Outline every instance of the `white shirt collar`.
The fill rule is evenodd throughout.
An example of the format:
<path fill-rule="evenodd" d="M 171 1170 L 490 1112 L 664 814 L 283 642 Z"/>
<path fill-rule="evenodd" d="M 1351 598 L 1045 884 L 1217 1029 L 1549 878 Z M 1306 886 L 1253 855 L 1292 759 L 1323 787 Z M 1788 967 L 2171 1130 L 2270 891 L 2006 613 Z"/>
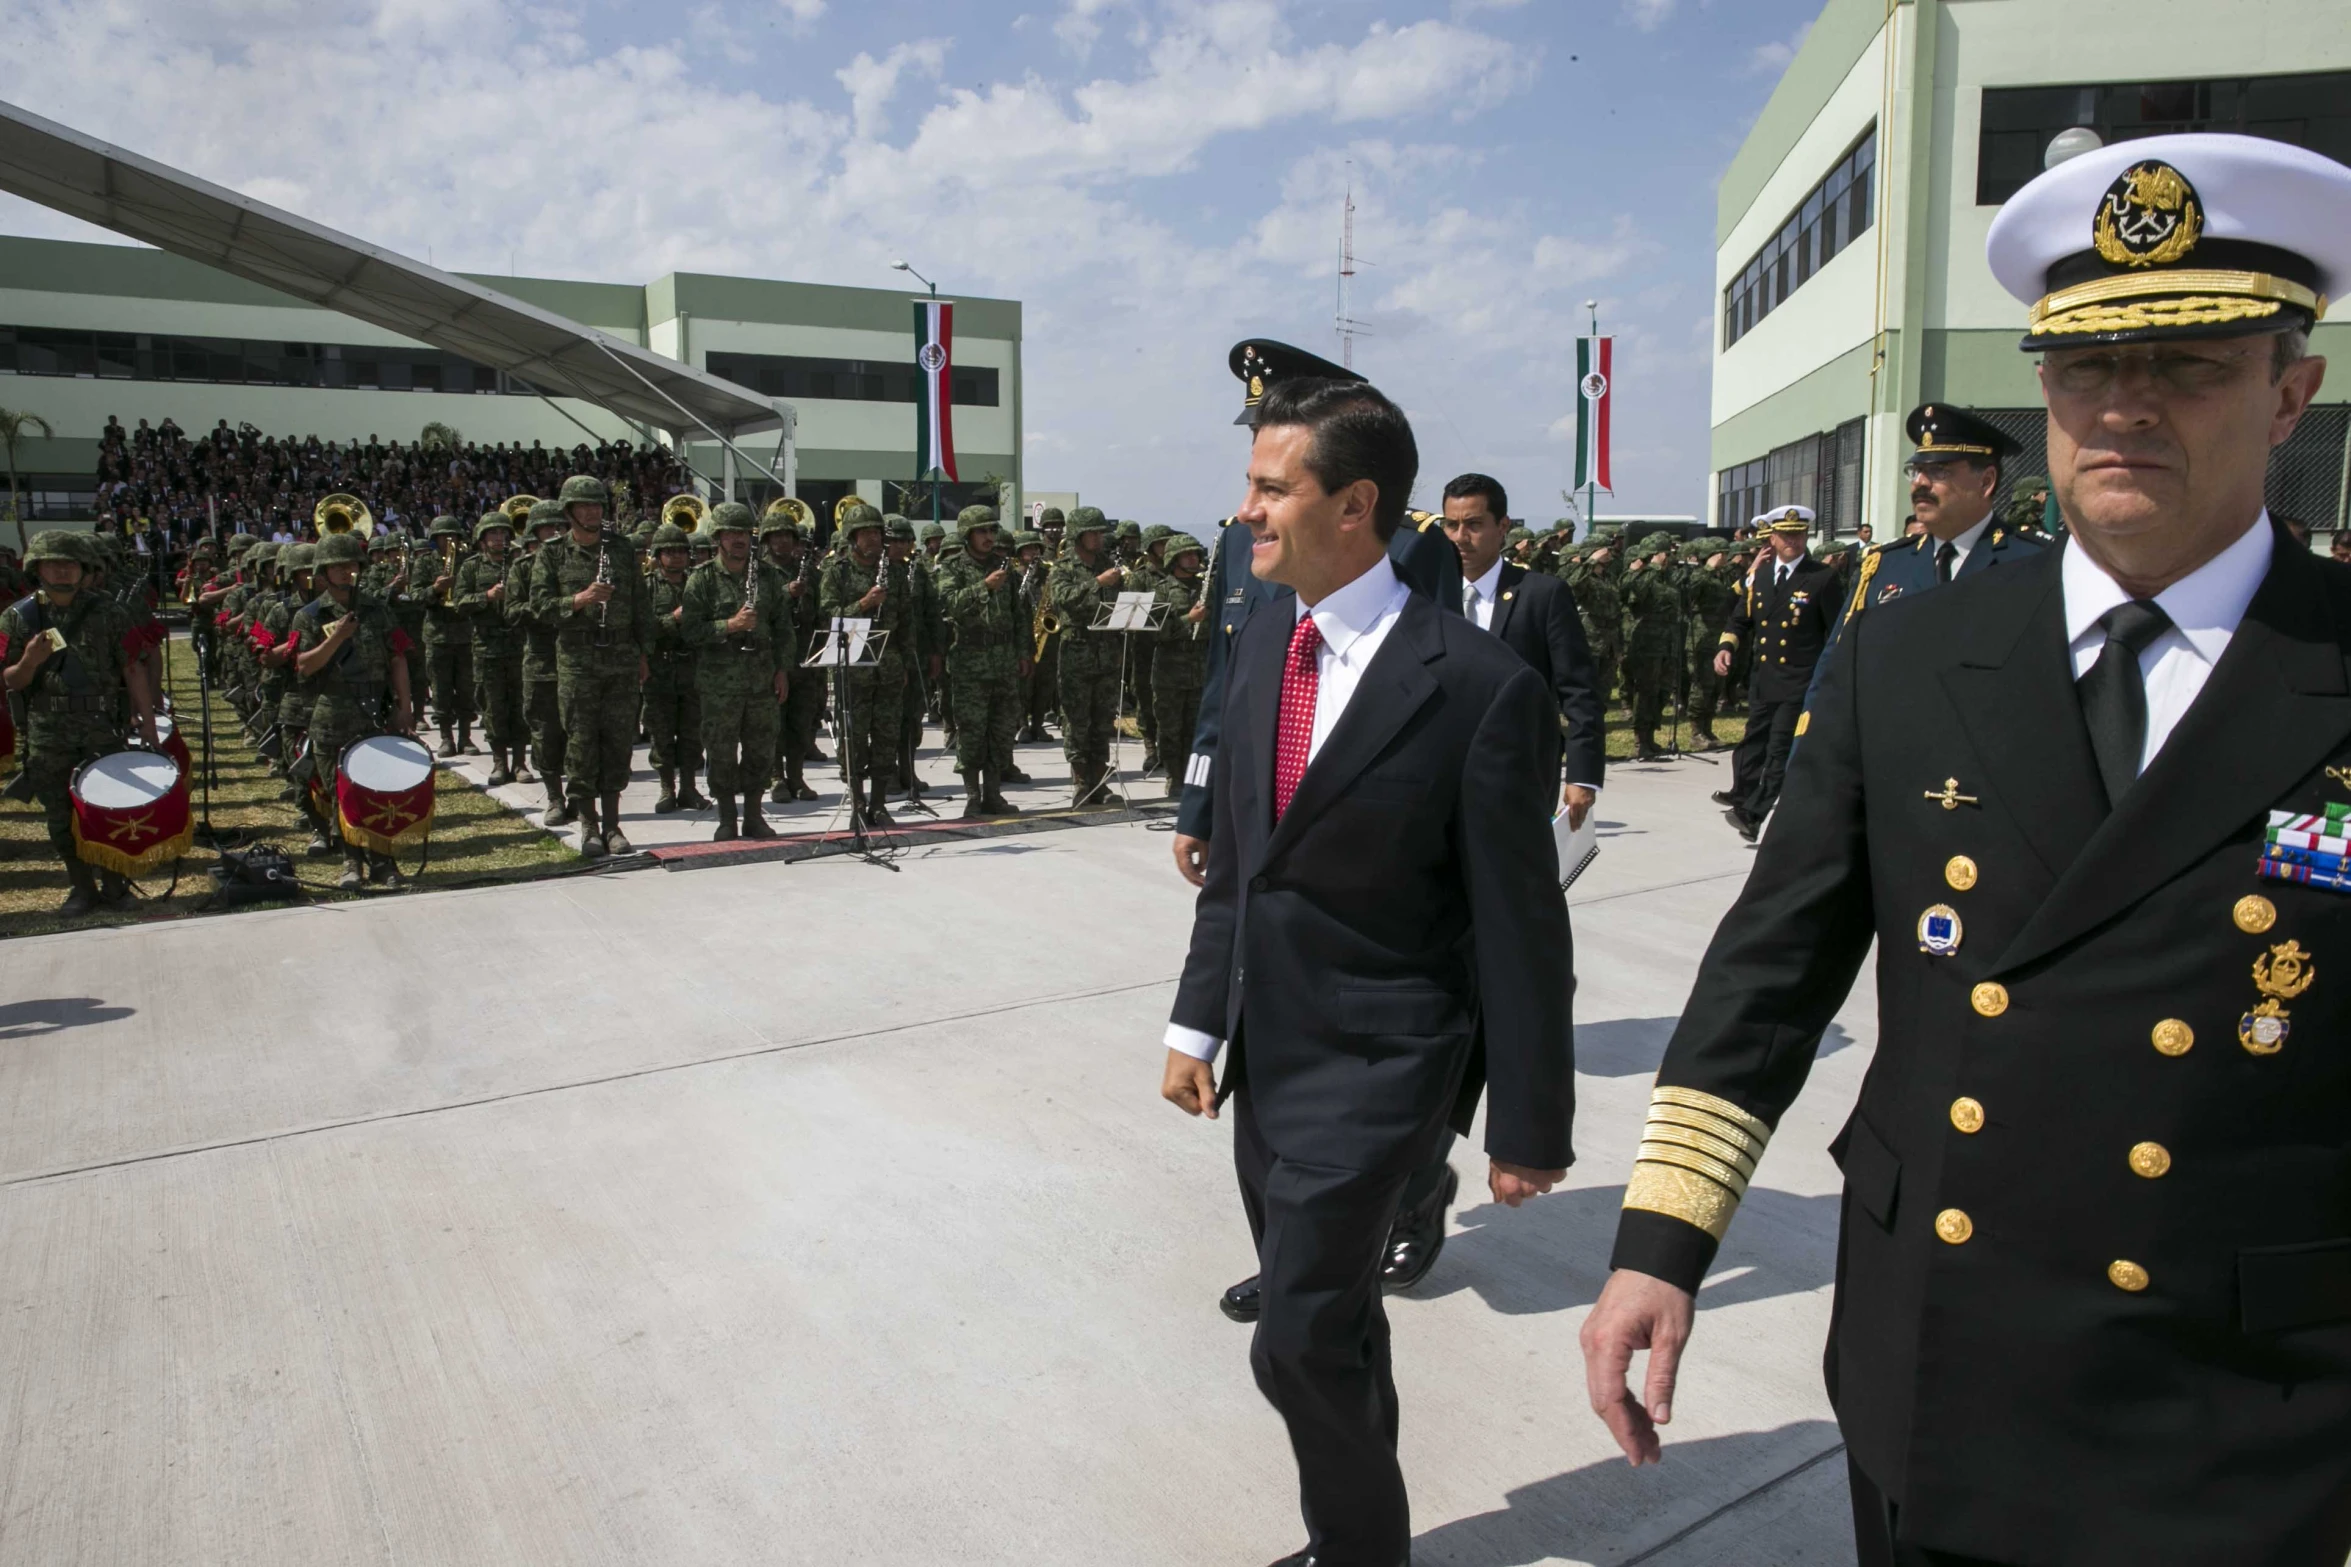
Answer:
<path fill-rule="evenodd" d="M 1309 607 L 1300 596 L 1296 613 L 1301 617 L 1311 614 L 1322 640 L 1336 658 L 1344 660 L 1353 641 L 1376 624 L 1406 592 L 1389 558 L 1383 554 L 1374 566 L 1348 584 L 1328 594 L 1321 602 Z"/>
<path fill-rule="evenodd" d="M 1963 562 L 1978 545 L 1993 519 L 1988 512 L 1983 519 L 1950 541 L 1956 551 L 1955 561 Z M 1930 540 L 1929 558 L 1939 554 L 1941 542 Z"/>
<path fill-rule="evenodd" d="M 2275 535 L 2266 508 L 2246 531 L 2221 553 L 2157 595 L 2154 602 L 2166 612 L 2175 628 L 2208 664 L 2216 663 L 2270 568 Z M 2099 618 L 2129 600 L 2129 595 L 2084 551 L 2069 540 L 2061 558 L 2061 578 L 2069 646 L 2095 633 Z"/>
<path fill-rule="evenodd" d="M 1498 584 L 1506 559 L 1499 555 L 1486 572 L 1470 584 L 1476 591 L 1481 602 L 1491 603 L 1497 601 L 1499 594 Z"/>

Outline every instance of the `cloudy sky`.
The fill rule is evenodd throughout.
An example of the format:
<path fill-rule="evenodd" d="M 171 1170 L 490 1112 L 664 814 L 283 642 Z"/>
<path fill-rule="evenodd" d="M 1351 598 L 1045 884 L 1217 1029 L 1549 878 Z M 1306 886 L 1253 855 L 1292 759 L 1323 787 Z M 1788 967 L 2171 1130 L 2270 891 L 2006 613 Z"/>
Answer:
<path fill-rule="evenodd" d="M 952 293 L 1020 298 L 1026 306 L 1028 483 L 1080 491 L 1116 515 L 1186 524 L 1230 511 L 1244 459 L 1224 355 L 1237 336 L 1262 333 L 1331 355 L 1341 196 L 1352 180 L 1357 206 L 1356 363 L 1411 411 L 1423 453 L 1421 500 L 1468 467 L 1501 476 L 1521 516 L 1555 517 L 1572 458 L 1572 345 L 1591 297 L 1616 341 L 1616 512 L 1703 510 L 1714 186 L 1812 16 L 1817 0 L 569 0 L 6 0 L 0 66 L 12 102 L 311 218 L 454 269 L 640 282 L 673 268 L 891 287 L 888 259 L 903 254 Z M 111 237 L 2 196 L 0 232 Z"/>

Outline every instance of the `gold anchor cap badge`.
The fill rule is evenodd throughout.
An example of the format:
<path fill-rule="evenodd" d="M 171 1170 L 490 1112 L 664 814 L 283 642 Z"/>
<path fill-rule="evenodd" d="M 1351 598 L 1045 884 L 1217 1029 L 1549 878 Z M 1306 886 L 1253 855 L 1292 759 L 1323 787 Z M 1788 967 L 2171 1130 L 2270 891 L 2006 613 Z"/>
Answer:
<path fill-rule="evenodd" d="M 1941 791 L 1926 790 L 1923 798 L 1940 804 L 1946 811 L 1955 810 L 1961 804 L 1975 805 L 1980 803 L 1977 797 L 1958 794 L 1958 782 L 1955 777 L 1947 778 Z"/>
<path fill-rule="evenodd" d="M 2312 957 L 2292 940 L 2275 946 L 2255 959 L 2251 975 L 2265 999 L 2240 1019 L 2238 1035 L 2243 1048 L 2256 1055 L 2273 1055 L 2282 1049 L 2290 1030 L 2289 1014 L 2282 1003 L 2296 999 L 2316 981 Z"/>

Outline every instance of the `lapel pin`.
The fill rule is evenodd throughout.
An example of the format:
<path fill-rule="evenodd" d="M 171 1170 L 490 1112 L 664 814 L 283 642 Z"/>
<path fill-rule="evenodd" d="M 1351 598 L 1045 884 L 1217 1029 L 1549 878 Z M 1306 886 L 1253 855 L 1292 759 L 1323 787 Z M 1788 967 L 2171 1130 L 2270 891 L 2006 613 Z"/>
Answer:
<path fill-rule="evenodd" d="M 1920 951 L 1936 957 L 1949 956 L 1957 951 L 1963 937 L 1963 924 L 1957 911 L 1949 905 L 1936 904 L 1927 908 L 1920 916 L 1917 926 L 1917 938 Z"/>
<path fill-rule="evenodd" d="M 1980 803 L 1976 797 L 1959 794 L 1956 777 L 1947 779 L 1941 791 L 1929 790 L 1924 792 L 1924 798 L 1940 804 L 1946 811 L 1955 810 L 1961 804 L 1975 805 Z"/>

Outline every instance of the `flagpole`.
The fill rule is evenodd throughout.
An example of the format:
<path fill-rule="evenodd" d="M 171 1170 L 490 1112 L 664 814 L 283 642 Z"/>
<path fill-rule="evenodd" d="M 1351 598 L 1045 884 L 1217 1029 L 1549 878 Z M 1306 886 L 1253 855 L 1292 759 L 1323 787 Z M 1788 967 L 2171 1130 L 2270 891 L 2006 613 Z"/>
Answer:
<path fill-rule="evenodd" d="M 1599 435 L 1596 411 L 1592 416 L 1591 448 L 1593 455 L 1587 459 L 1587 478 L 1585 507 L 1587 539 L 1596 531 L 1596 490 L 1597 454 Z M 1586 300 L 1586 306 L 1590 314 L 1590 336 L 1595 345 L 1595 370 L 1597 366 L 1598 338 L 1596 300 Z"/>
<path fill-rule="evenodd" d="M 931 489 L 932 519 L 935 525 L 941 522 L 940 476 L 942 472 L 934 460 L 933 467 L 918 476 L 929 481 Z M 937 285 L 903 259 L 894 259 L 891 263 L 892 269 L 906 272 L 926 285 L 930 298 L 937 299 Z M 932 456 L 936 457 L 937 439 L 934 431 Z"/>

